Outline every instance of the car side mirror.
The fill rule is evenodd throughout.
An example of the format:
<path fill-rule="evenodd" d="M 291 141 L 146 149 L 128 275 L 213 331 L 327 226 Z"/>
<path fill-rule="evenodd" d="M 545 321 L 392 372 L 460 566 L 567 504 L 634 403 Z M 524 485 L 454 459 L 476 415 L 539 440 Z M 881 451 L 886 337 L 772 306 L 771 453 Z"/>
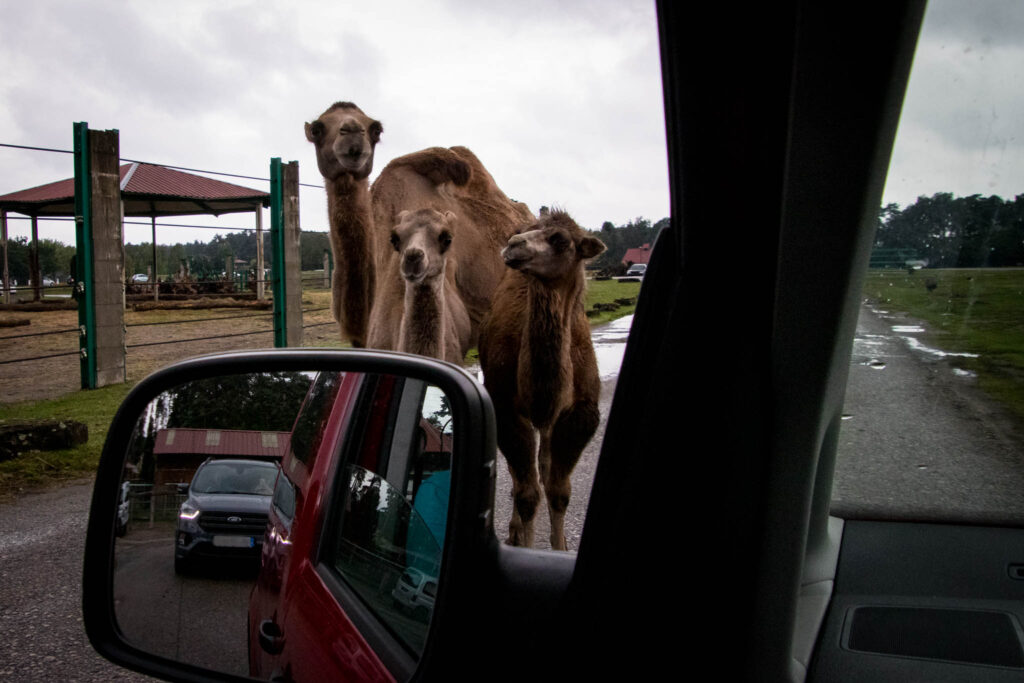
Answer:
<path fill-rule="evenodd" d="M 495 445 L 493 409 L 483 387 L 459 367 L 417 356 L 375 351 L 279 350 L 209 356 L 175 364 L 145 379 L 128 395 L 112 422 L 101 458 L 90 512 L 83 581 L 83 616 L 90 642 L 103 656 L 129 668 L 159 676 L 200 680 L 263 679 L 311 680 L 324 672 L 325 661 L 333 656 L 339 677 L 360 671 L 403 681 L 438 656 L 450 657 L 459 644 L 447 641 L 445 624 L 463 622 L 473 601 L 460 578 L 497 547 L 492 524 Z M 350 661 L 336 662 L 341 646 L 351 653 Z"/>

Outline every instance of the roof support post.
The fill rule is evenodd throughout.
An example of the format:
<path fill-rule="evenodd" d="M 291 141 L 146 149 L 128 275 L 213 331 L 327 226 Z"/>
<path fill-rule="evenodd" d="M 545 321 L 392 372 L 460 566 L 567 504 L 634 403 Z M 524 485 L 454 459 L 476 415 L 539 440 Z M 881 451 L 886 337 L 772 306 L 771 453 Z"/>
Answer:
<path fill-rule="evenodd" d="M 157 252 L 156 229 L 156 217 L 154 214 L 151 218 L 152 246 L 152 274 L 149 283 L 152 288 L 153 294 L 153 298 L 155 302 L 159 301 L 159 288 L 157 264 Z"/>
<path fill-rule="evenodd" d="M 256 292 L 257 300 L 261 301 L 265 299 L 264 278 L 265 263 L 264 254 L 264 246 L 262 222 L 262 207 L 257 207 L 255 213 L 256 235 L 256 269 L 254 274 L 255 278 Z"/>
<path fill-rule="evenodd" d="M 94 388 L 126 381 L 124 313 L 124 251 L 122 235 L 122 206 L 118 167 L 119 155 L 118 131 L 89 131 L 87 123 L 74 123 L 75 178 L 76 264 L 79 295 L 79 311 L 82 388 Z"/>
<path fill-rule="evenodd" d="M 273 303 L 274 307 L 274 335 L 276 347 L 300 347 L 303 342 L 301 288 L 301 267 L 298 186 L 298 161 L 293 161 L 283 165 L 280 158 L 272 158 L 271 163 L 271 222 Z"/>
<path fill-rule="evenodd" d="M 7 215 L 6 210 L 0 210 L 0 249 L 2 249 L 2 267 L 3 289 L 3 304 L 11 304 L 10 274 L 9 269 Z"/>
<path fill-rule="evenodd" d="M 31 227 L 31 242 L 29 252 L 29 261 L 30 279 L 33 289 L 33 301 L 39 302 L 41 298 L 41 288 L 42 284 L 39 261 L 38 228 L 38 221 L 37 216 L 33 215 L 30 217 Z"/>

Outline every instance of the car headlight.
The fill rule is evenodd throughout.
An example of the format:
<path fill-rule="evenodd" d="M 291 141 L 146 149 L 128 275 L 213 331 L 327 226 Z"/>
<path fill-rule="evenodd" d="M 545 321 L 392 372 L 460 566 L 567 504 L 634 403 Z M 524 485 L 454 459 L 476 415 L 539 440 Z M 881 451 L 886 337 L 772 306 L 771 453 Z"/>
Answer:
<path fill-rule="evenodd" d="M 198 525 L 196 521 L 201 511 L 194 505 L 187 501 L 181 505 L 179 512 L 179 527 L 185 530 L 194 530 Z"/>

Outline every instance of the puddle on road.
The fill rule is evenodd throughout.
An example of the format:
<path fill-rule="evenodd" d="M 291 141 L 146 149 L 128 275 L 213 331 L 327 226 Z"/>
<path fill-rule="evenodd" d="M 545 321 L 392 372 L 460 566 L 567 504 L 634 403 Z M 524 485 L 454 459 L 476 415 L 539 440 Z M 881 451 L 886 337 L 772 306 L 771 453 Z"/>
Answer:
<path fill-rule="evenodd" d="M 633 320 L 634 315 L 627 315 L 597 329 L 592 332 L 592 340 L 599 367 L 600 376 L 602 380 L 606 380 L 617 375 L 621 367 L 625 345 Z"/>
<path fill-rule="evenodd" d="M 592 340 L 599 367 L 600 379 L 604 381 L 617 376 L 620 370 L 625 346 L 634 316 L 628 315 L 617 319 L 592 331 Z M 483 384 L 483 375 L 478 363 L 466 368 L 469 373 L 476 377 L 479 382 Z"/>

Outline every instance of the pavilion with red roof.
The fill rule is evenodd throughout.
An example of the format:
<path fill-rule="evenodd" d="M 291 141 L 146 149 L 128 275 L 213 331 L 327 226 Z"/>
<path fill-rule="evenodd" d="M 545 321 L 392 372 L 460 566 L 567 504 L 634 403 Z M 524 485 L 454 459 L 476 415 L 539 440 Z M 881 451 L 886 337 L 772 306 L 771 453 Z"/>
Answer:
<path fill-rule="evenodd" d="M 195 215 L 216 215 L 255 211 L 270 204 L 269 193 L 153 164 L 132 162 L 123 164 L 119 168 L 120 184 L 125 216 L 144 217 Z M 62 216 L 74 216 L 74 179 L 70 178 L 0 196 L 0 211 L 14 212 L 33 217 Z"/>

